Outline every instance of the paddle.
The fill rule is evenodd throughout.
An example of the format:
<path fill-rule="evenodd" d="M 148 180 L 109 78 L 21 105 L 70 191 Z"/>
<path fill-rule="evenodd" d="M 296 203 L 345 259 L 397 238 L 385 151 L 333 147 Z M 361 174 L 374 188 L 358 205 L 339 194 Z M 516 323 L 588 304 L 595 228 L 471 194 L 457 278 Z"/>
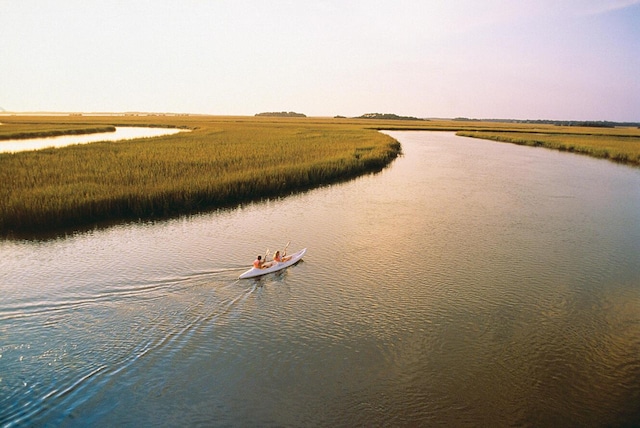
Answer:
<path fill-rule="evenodd" d="M 290 243 L 290 241 L 289 240 L 284 248 L 283 253 L 282 252 L 281 258 L 282 262 L 287 261 L 286 256 L 286 252 L 288 247 Z"/>

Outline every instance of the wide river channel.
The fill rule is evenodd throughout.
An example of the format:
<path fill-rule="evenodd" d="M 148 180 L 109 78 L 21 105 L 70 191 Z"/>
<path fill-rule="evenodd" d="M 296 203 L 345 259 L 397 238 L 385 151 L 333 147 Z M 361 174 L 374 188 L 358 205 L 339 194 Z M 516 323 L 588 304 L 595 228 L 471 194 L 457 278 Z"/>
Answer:
<path fill-rule="evenodd" d="M 340 426 L 640 426 L 640 169 L 566 153 L 459 137 L 447 132 L 387 132 L 403 144 L 403 155 L 380 173 L 280 199 L 166 221 L 122 225 L 38 241 L 0 240 L 0 426 Z M 237 280 L 258 253 L 283 247 L 290 240 L 289 253 L 307 246 L 305 260 L 283 272 L 254 280 Z"/>

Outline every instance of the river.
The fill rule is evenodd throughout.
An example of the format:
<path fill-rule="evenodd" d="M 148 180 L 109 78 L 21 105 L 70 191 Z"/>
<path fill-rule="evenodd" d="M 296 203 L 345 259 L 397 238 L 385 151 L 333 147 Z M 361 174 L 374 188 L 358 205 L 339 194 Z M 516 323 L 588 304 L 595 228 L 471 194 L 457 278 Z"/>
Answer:
<path fill-rule="evenodd" d="M 102 141 L 120 141 L 138 138 L 147 138 L 165 135 L 169 135 L 185 131 L 185 129 L 169 128 L 135 127 L 116 127 L 115 132 L 107 132 L 87 134 L 71 135 L 65 135 L 54 137 L 49 137 L 25 139 L 0 140 L 0 153 L 36 150 L 47 148 L 58 148 L 70 145 L 79 144 L 84 144 Z"/>
<path fill-rule="evenodd" d="M 403 155 L 379 173 L 279 199 L 165 221 L 128 224 L 39 241 L 0 240 L 0 426 L 514 426 L 638 426 L 640 420 L 640 170 L 573 154 L 459 137 L 447 132 L 388 132 L 402 143 Z M 283 247 L 290 240 L 289 252 L 308 247 L 304 260 L 285 271 L 256 280 L 237 280 L 257 254 Z"/>

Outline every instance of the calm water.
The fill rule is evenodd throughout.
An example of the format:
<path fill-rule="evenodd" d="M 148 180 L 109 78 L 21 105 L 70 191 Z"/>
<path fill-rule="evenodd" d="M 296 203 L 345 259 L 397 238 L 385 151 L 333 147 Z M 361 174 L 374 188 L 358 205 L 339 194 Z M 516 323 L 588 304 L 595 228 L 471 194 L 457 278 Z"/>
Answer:
<path fill-rule="evenodd" d="M 145 138 L 172 134 L 184 131 L 184 129 L 166 128 L 136 127 L 117 127 L 114 132 L 74 135 L 68 135 L 53 137 L 27 139 L 5 140 L 0 140 L 0 153 L 5 152 L 13 152 L 44 149 L 45 148 L 57 148 L 75 144 L 83 144 L 101 141 L 116 141 L 140 138 Z"/>
<path fill-rule="evenodd" d="M 0 426 L 43 425 L 86 426 L 510 426 L 615 426 L 640 423 L 640 169 L 548 150 L 461 138 L 447 133 L 393 132 L 405 154 L 382 173 L 266 203 L 163 222 L 120 226 L 43 242 L 0 241 Z M 308 247 L 304 261 L 284 272 L 258 281 L 236 279 L 259 252 L 280 247 L 291 239 L 290 251 Z"/>

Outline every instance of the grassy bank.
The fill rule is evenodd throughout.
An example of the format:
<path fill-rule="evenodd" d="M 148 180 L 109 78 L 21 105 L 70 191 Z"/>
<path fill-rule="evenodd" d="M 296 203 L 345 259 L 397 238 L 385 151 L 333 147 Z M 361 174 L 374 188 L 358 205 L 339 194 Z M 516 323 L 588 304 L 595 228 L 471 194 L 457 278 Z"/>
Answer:
<path fill-rule="evenodd" d="M 517 132 L 465 131 L 458 132 L 457 135 L 530 146 L 543 147 L 558 150 L 572 152 L 610 160 L 630 165 L 640 166 L 640 132 L 633 128 L 619 129 L 589 133 L 583 128 L 570 133 L 566 131 L 550 132 Z"/>
<path fill-rule="evenodd" d="M 399 122 L 387 121 L 383 123 L 372 121 L 370 125 L 373 129 L 445 131 L 456 132 L 457 135 L 502 142 L 546 148 L 577 153 L 610 160 L 632 166 L 640 166 L 640 129 L 636 127 L 605 128 L 581 126 L 562 126 L 546 124 L 517 123 L 482 121 L 433 120 L 422 122 Z"/>
<path fill-rule="evenodd" d="M 2 117 L 0 133 L 33 132 L 55 132 L 70 133 L 116 126 L 188 127 L 192 132 L 124 142 L 106 142 L 0 155 L 0 235 L 18 235 L 91 225 L 99 222 L 157 218 L 198 211 L 281 195 L 347 179 L 384 168 L 400 153 L 400 144 L 376 130 L 405 130 L 456 131 L 459 135 L 582 153 L 640 166 L 640 130 L 633 128 L 602 129 L 531 124 L 442 120 L 410 121 L 358 119 L 184 116 L 121 116 Z"/>
<path fill-rule="evenodd" d="M 354 124 L 340 124 L 322 120 L 194 117 L 79 118 L 68 121 L 64 126 L 81 124 L 95 126 L 106 122 L 116 125 L 144 125 L 189 127 L 193 132 L 126 142 L 106 142 L 0 155 L 0 230 L 3 235 L 29 233 L 88 225 L 103 221 L 164 217 L 278 195 L 350 178 L 367 172 L 380 170 L 400 153 L 400 145 L 390 137 Z M 13 117 L 14 125 L 20 124 Z"/>
<path fill-rule="evenodd" d="M 20 139 L 43 138 L 60 136 L 65 135 L 75 135 L 108 132 L 113 132 L 117 129 L 111 125 L 100 125 L 90 126 L 79 124 L 41 123 L 15 123 L 11 122 L 5 123 L 0 127 L 0 140 Z"/>

